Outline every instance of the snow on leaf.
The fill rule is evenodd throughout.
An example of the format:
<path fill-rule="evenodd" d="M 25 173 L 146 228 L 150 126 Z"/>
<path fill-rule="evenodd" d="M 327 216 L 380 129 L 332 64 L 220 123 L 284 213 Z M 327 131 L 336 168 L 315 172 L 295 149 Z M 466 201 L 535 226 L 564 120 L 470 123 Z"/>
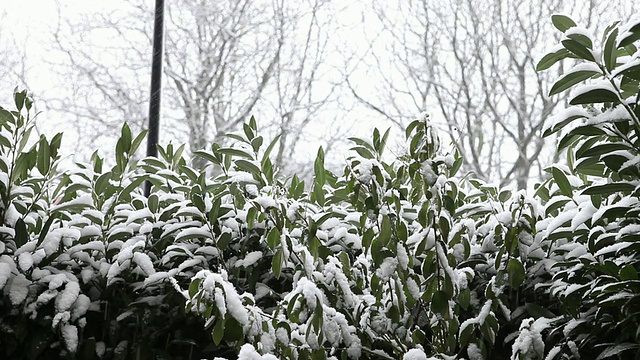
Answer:
<path fill-rule="evenodd" d="M 11 275 L 11 267 L 7 264 L 3 262 L 0 262 L 0 290 L 2 290 L 9 279 Z"/>
<path fill-rule="evenodd" d="M 74 321 L 81 317 L 85 315 L 91 305 L 91 301 L 89 297 L 84 294 L 79 294 L 74 303 L 71 310 L 71 320 Z"/>
<path fill-rule="evenodd" d="M 71 353 L 75 353 L 77 351 L 78 343 L 78 332 L 77 327 L 73 325 L 68 324 L 61 327 L 61 333 L 66 347 Z"/>
<path fill-rule="evenodd" d="M 69 310 L 78 297 L 80 292 L 80 288 L 78 283 L 74 281 L 69 281 L 65 286 L 64 290 L 61 291 L 56 298 L 55 305 L 57 312 L 63 312 Z"/>
<path fill-rule="evenodd" d="M 19 274 L 13 278 L 9 287 L 9 297 L 13 306 L 18 305 L 22 303 L 26 298 L 28 294 L 28 287 L 31 283 L 23 274 Z"/>
<path fill-rule="evenodd" d="M 154 274 L 156 271 L 154 267 L 153 263 L 151 259 L 146 253 L 140 252 L 135 252 L 133 255 L 133 262 L 139 266 L 147 276 Z"/>
<path fill-rule="evenodd" d="M 415 349 L 411 349 L 404 354 L 402 360 L 424 360 L 437 359 L 432 357 L 428 358 L 426 354 L 423 350 L 418 348 L 413 348 Z"/>
<path fill-rule="evenodd" d="M 245 255 L 245 258 L 237 261 L 234 265 L 236 267 L 249 267 L 256 263 L 259 259 L 263 257 L 263 255 L 262 251 L 254 251 Z"/>

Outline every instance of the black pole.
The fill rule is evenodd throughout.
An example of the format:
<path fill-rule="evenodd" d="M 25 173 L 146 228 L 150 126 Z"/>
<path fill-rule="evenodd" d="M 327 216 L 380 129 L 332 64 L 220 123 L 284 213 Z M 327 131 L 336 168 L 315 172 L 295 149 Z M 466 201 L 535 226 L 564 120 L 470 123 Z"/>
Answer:
<path fill-rule="evenodd" d="M 163 58 L 164 8 L 164 0 L 156 0 L 155 9 L 153 48 L 152 60 L 151 83 L 151 93 L 149 105 L 149 119 L 147 141 L 147 156 L 156 157 L 158 153 L 157 149 L 157 145 L 159 137 L 159 126 L 161 102 L 161 93 L 162 71 Z M 151 186 L 151 182 L 145 181 L 145 196 L 149 197 Z"/>

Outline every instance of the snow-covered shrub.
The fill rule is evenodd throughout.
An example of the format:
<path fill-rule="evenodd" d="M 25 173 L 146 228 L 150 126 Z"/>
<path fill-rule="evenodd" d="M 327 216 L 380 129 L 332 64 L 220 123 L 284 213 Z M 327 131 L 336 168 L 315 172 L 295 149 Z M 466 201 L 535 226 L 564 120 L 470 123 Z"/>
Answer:
<path fill-rule="evenodd" d="M 539 238 L 534 238 L 536 223 L 542 216 L 543 207 L 523 192 L 502 191 L 476 180 L 466 181 L 454 177 L 462 161 L 457 155 L 441 152 L 438 138 L 426 117 L 410 124 L 406 132 L 408 153 L 388 163 L 381 160 L 387 136 L 375 130 L 371 140 L 355 139 L 353 151 L 342 174 L 337 175 L 325 170 L 321 149 L 315 162 L 313 184 L 308 194 L 296 177 L 285 181 L 263 174 L 271 169 L 268 158 L 249 146 L 256 142 L 255 128 L 249 125 L 234 147 L 197 153 L 207 159 L 219 174 L 216 183 L 235 184 L 244 191 L 222 191 L 210 200 L 217 207 L 229 209 L 223 219 L 239 219 L 227 230 L 223 228 L 218 233 L 231 235 L 223 241 L 240 250 L 223 256 L 224 271 L 202 271 L 183 292 L 188 296 L 187 310 L 199 313 L 206 319 L 216 343 L 226 341 L 251 342 L 255 351 L 284 358 L 296 358 L 333 356 L 351 358 L 397 358 L 419 354 L 452 356 L 469 352 L 478 358 L 511 354 L 511 345 L 504 342 L 508 335 L 518 331 L 522 319 L 540 314 L 542 307 L 524 301 L 535 299 L 534 286 L 524 280 L 538 276 L 528 270 L 545 256 Z M 254 274 L 256 283 L 246 286 L 248 274 Z"/>
<path fill-rule="evenodd" d="M 196 171 L 182 155 L 185 146 L 159 147 L 160 158 L 134 159 L 145 133 L 134 137 L 125 124 L 110 169 L 96 152 L 91 161 L 63 172 L 57 170 L 61 137 L 32 139 L 31 100 L 26 92 L 15 92 L 16 111 L 0 111 L 0 358 L 31 358 L 109 359 L 146 358 L 337 359 L 498 359 L 621 358 L 639 350 L 638 259 L 640 160 L 639 53 L 633 44 L 640 38 L 639 22 L 609 27 L 599 52 L 590 36 L 565 16 L 556 15 L 552 21 L 564 34 L 563 47 L 540 60 L 541 70 L 566 57 L 586 60 L 556 82 L 552 94 L 589 80 L 572 98 L 573 107 L 555 117 L 546 134 L 560 133 L 559 150 L 567 150 L 567 163 L 549 167 L 550 178 L 533 194 L 500 188 L 457 173 L 463 159 L 441 145 L 427 115 L 411 123 L 406 130 L 407 152 L 390 160 L 382 157 L 389 132 L 374 131 L 371 139 L 352 139 L 354 146 L 342 173 L 326 171 L 322 148 L 315 161 L 313 183 L 306 186 L 297 176 L 282 178 L 272 164 L 269 155 L 279 139 L 265 143 L 253 117 L 225 147 L 216 144 L 195 153 L 208 167 Z M 141 188 L 146 181 L 152 186 L 147 198 Z"/>
<path fill-rule="evenodd" d="M 145 134 L 132 138 L 129 128 L 125 125 L 115 153 L 115 167 L 103 171 L 103 160 L 94 154 L 92 164 L 78 164 L 74 170 L 63 172 L 56 171 L 61 134 L 48 141 L 44 136 L 34 142 L 32 136 L 31 100 L 26 92 L 15 92 L 16 111 L 0 110 L 0 238 L 0 358 L 57 358 L 63 355 L 72 358 L 129 358 L 133 353 L 142 358 L 193 353 L 193 357 L 200 356 L 198 342 L 208 343 L 210 337 L 201 331 L 203 320 L 183 312 L 184 299 L 165 278 L 172 276 L 186 283 L 199 270 L 211 267 L 207 262 L 211 257 L 204 246 L 188 251 L 196 245 L 183 243 L 173 235 L 171 228 L 184 226 L 175 212 L 185 204 L 185 196 L 159 192 L 155 193 L 156 204 L 142 196 L 138 188 L 149 176 L 131 158 Z M 184 183 L 188 177 L 181 172 L 175 181 Z M 167 170 L 163 176 L 175 176 Z M 168 168 L 168 162 L 160 162 Z"/>
<path fill-rule="evenodd" d="M 571 89 L 570 108 L 552 118 L 545 135 L 558 134 L 559 150 L 565 149 L 569 166 L 555 165 L 550 168 L 552 179 L 537 191 L 546 202 L 545 221 L 536 229 L 545 237 L 548 244 L 548 264 L 554 279 L 537 285 L 558 303 L 548 344 L 554 346 L 547 359 L 570 358 L 631 358 L 640 354 L 640 312 L 640 284 L 638 274 L 640 267 L 640 188 L 640 53 L 635 46 L 640 38 L 640 18 L 636 17 L 623 26 L 615 22 L 607 28 L 600 43 L 566 16 L 556 15 L 553 20 L 557 28 L 564 33 L 561 48 L 543 58 L 537 67 L 544 69 L 565 58 L 577 59 L 577 64 L 563 75 L 551 88 L 551 94 Z"/>

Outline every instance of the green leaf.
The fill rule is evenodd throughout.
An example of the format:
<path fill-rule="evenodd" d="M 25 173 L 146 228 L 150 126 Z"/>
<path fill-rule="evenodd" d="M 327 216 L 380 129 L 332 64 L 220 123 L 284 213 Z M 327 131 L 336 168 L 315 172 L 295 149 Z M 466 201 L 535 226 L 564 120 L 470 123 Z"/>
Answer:
<path fill-rule="evenodd" d="M 604 47 L 603 56 L 606 68 L 611 72 L 616 66 L 618 52 L 617 49 L 616 41 L 618 33 L 618 28 L 616 28 L 608 34 Z"/>
<path fill-rule="evenodd" d="M 552 167 L 552 175 L 562 194 L 568 197 L 572 197 L 573 193 L 572 187 L 567 177 L 564 172 L 556 167 Z"/>
<path fill-rule="evenodd" d="M 263 140 L 262 136 L 257 136 L 251 140 L 251 145 L 254 151 L 257 153 L 259 149 L 262 145 L 263 144 Z"/>
<path fill-rule="evenodd" d="M 235 156 L 245 158 L 251 160 L 253 160 L 253 156 L 245 151 L 233 148 L 220 148 L 215 151 L 225 155 Z"/>
<path fill-rule="evenodd" d="M 434 313 L 442 315 L 446 314 L 449 308 L 448 299 L 446 292 L 442 291 L 436 291 L 433 296 L 431 300 L 431 309 Z"/>
<path fill-rule="evenodd" d="M 29 241 L 29 234 L 27 230 L 26 224 L 22 218 L 18 218 L 18 219 L 15 224 L 15 233 L 14 240 L 18 248 L 22 246 Z"/>
<path fill-rule="evenodd" d="M 37 169 L 42 175 L 46 175 L 49 171 L 51 163 L 50 150 L 49 144 L 43 134 L 40 139 L 38 148 L 37 157 Z"/>
<path fill-rule="evenodd" d="M 273 250 L 280 244 L 281 238 L 281 234 L 277 227 L 276 229 L 275 226 L 269 233 L 267 237 L 267 243 L 270 249 Z"/>
<path fill-rule="evenodd" d="M 389 242 L 391 238 L 392 232 L 392 227 L 390 219 L 388 215 L 384 215 L 382 218 L 382 222 L 381 225 L 379 238 L 383 246 L 385 246 L 390 243 Z"/>
<path fill-rule="evenodd" d="M 243 129 L 244 133 L 249 141 L 253 140 L 255 136 L 254 132 L 248 124 L 244 123 L 243 125 Z"/>
<path fill-rule="evenodd" d="M 555 83 L 549 92 L 549 96 L 557 94 L 570 88 L 575 85 L 601 73 L 595 71 L 578 71 L 567 74 L 557 81 Z"/>
<path fill-rule="evenodd" d="M 14 99 L 16 107 L 20 112 L 23 109 L 27 95 L 27 91 L 26 89 L 20 92 L 16 91 L 15 91 L 14 95 Z"/>
<path fill-rule="evenodd" d="M 314 312 L 312 320 L 312 325 L 316 334 L 319 334 L 321 330 L 323 323 L 323 311 L 322 302 L 318 299 Z"/>
<path fill-rule="evenodd" d="M 625 47 L 631 45 L 635 41 L 640 39 L 640 23 L 638 23 L 630 28 L 629 28 L 627 32 L 622 35 L 625 35 L 621 37 L 618 42 L 618 47 Z"/>
<path fill-rule="evenodd" d="M 550 53 L 546 55 L 540 60 L 536 66 L 536 71 L 540 71 L 548 69 L 556 63 L 568 57 L 572 57 L 572 54 L 567 50 L 563 48 L 555 52 Z"/>
<path fill-rule="evenodd" d="M 15 120 L 14 115 L 13 117 L 12 113 L 1 107 L 0 108 L 0 126 L 5 124 L 6 123 L 13 123 Z"/>
<path fill-rule="evenodd" d="M 377 150 L 378 154 L 381 155 L 382 155 L 385 149 L 390 131 L 391 128 L 389 127 L 385 132 L 383 135 L 381 140 L 376 150 Z"/>
<path fill-rule="evenodd" d="M 620 101 L 618 95 L 614 92 L 608 89 L 604 88 L 595 88 L 588 91 L 581 93 L 570 100 L 570 105 L 576 105 L 589 104 L 611 102 L 617 103 Z"/>
<path fill-rule="evenodd" d="M 628 264 L 624 266 L 623 266 L 620 270 L 619 276 L 622 281 L 634 280 L 638 280 L 638 273 L 634 266 L 632 264 Z"/>
<path fill-rule="evenodd" d="M 124 123 L 121 130 L 121 135 L 120 139 L 122 142 L 122 148 L 125 153 L 129 153 L 131 149 L 132 141 L 132 136 L 130 128 L 127 123 Z"/>
<path fill-rule="evenodd" d="M 193 153 L 193 154 L 198 157 L 202 158 L 210 162 L 215 164 L 219 164 L 220 162 L 218 158 L 217 158 L 211 153 L 207 151 L 203 150 L 198 150 Z"/>
<path fill-rule="evenodd" d="M 281 136 L 281 134 L 279 134 L 272 140 L 266 149 L 263 155 L 263 159 L 262 161 L 263 165 L 265 161 L 269 158 L 270 154 Z"/>
<path fill-rule="evenodd" d="M 194 296 L 198 293 L 200 284 L 202 281 L 202 279 L 196 279 L 192 281 L 189 286 L 188 293 L 190 298 L 194 298 Z"/>
<path fill-rule="evenodd" d="M 414 120 L 409 124 L 405 130 L 405 135 L 407 140 L 408 139 L 415 128 L 419 126 L 422 123 L 421 120 Z"/>
<path fill-rule="evenodd" d="M 275 277 L 279 279 L 280 277 L 282 267 L 283 263 L 283 254 L 282 249 L 278 249 L 272 259 L 272 270 L 274 274 Z"/>
<path fill-rule="evenodd" d="M 235 165 L 241 170 L 249 173 L 258 177 L 259 179 L 261 172 L 261 170 L 258 166 L 251 162 L 246 160 L 240 159 L 236 160 L 235 161 Z"/>
<path fill-rule="evenodd" d="M 576 27 L 577 26 L 575 22 L 570 18 L 564 15 L 559 14 L 555 14 L 551 16 L 552 24 L 560 31 L 564 33 L 567 30 L 572 27 Z"/>
<path fill-rule="evenodd" d="M 616 73 L 616 77 L 622 75 L 634 80 L 639 81 L 640 81 L 640 64 L 637 64 L 626 68 L 618 73 Z"/>
<path fill-rule="evenodd" d="M 595 360 L 601 360 L 613 357 L 629 350 L 634 350 L 640 348 L 640 345 L 633 343 L 624 343 L 620 344 L 615 344 L 607 347 Z M 621 358 L 631 358 L 634 356 L 628 357 L 627 356 Z M 615 357 L 618 358 L 620 357 Z"/>
<path fill-rule="evenodd" d="M 542 317 L 547 318 L 554 318 L 556 315 L 546 308 L 534 303 L 526 303 L 525 306 L 528 314 L 537 319 Z"/>
<path fill-rule="evenodd" d="M 133 139 L 130 150 L 130 153 L 135 153 L 145 138 L 148 132 L 148 130 L 145 130 L 143 131 L 137 135 L 135 139 Z"/>
<path fill-rule="evenodd" d="M 143 182 L 147 179 L 147 175 L 145 174 L 146 175 L 141 175 L 136 178 L 121 191 L 120 196 L 124 198 L 128 198 L 133 191 L 137 188 L 141 186 Z"/>
<path fill-rule="evenodd" d="M 362 157 L 366 159 L 373 159 L 375 156 L 374 157 L 373 152 L 362 146 L 356 146 L 354 147 L 353 147 L 349 150 L 355 151 Z"/>
<path fill-rule="evenodd" d="M 158 195 L 154 193 L 155 194 L 150 194 L 147 200 L 149 210 L 153 213 L 155 213 L 158 211 L 159 201 Z"/>
<path fill-rule="evenodd" d="M 579 158 L 597 156 L 610 153 L 614 151 L 622 150 L 633 151 L 631 147 L 625 143 L 619 142 L 621 143 L 610 143 L 602 144 L 590 147 L 591 148 L 586 149 L 578 155 Z"/>
<path fill-rule="evenodd" d="M 591 39 L 587 36 L 583 34 L 575 33 L 566 36 L 570 39 L 575 41 L 579 43 L 588 49 L 592 49 L 593 47 L 593 43 Z"/>
<path fill-rule="evenodd" d="M 578 41 L 571 39 L 566 39 L 562 41 L 563 46 L 572 53 L 582 59 L 590 61 L 595 62 L 595 59 L 592 52 L 585 45 Z"/>
<path fill-rule="evenodd" d="M 509 275 L 509 282 L 512 288 L 517 288 L 524 282 L 525 278 L 525 270 L 523 264 L 519 260 L 515 258 L 511 258 L 508 263 L 507 267 L 507 271 Z"/>
<path fill-rule="evenodd" d="M 225 320 L 226 319 L 222 318 L 217 320 L 212 333 L 212 338 L 214 342 L 215 345 L 218 346 L 222 340 L 224 335 Z"/>
<path fill-rule="evenodd" d="M 59 213 L 58 212 L 54 212 L 47 220 L 41 230 L 39 236 L 37 243 L 38 247 L 44 240 L 50 229 L 54 221 L 59 217 Z"/>
<path fill-rule="evenodd" d="M 627 193 L 631 192 L 635 190 L 635 185 L 628 183 L 617 182 L 619 183 L 610 183 L 602 185 L 592 185 L 585 189 L 582 193 L 584 195 L 607 195 L 620 192 L 623 193 Z"/>
<path fill-rule="evenodd" d="M 315 180 L 317 184 L 321 187 L 324 185 L 326 180 L 324 164 L 324 151 L 322 147 L 320 147 L 317 154 L 316 158 L 314 162 L 314 166 Z"/>

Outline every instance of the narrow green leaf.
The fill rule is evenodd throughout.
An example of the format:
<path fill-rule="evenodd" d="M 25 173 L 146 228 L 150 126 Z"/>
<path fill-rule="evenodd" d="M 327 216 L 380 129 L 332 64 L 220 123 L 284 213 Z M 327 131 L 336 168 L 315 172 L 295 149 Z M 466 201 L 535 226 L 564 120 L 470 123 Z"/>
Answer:
<path fill-rule="evenodd" d="M 263 142 L 263 137 L 261 136 L 257 136 L 251 140 L 251 145 L 254 151 L 257 153 L 260 147 L 262 146 Z"/>
<path fill-rule="evenodd" d="M 640 81 L 640 63 L 629 67 L 618 73 L 616 73 L 616 77 L 622 75 L 631 79 L 638 81 Z M 636 90 L 637 92 L 637 89 L 633 89 Z"/>
<path fill-rule="evenodd" d="M 590 61 L 595 62 L 595 59 L 592 52 L 583 44 L 575 40 L 571 39 L 566 39 L 562 41 L 563 46 L 572 53 L 582 59 Z"/>
<path fill-rule="evenodd" d="M 221 148 L 217 149 L 217 153 L 218 152 L 225 155 L 235 156 L 245 158 L 251 160 L 253 160 L 253 156 L 245 151 L 233 148 Z"/>
<path fill-rule="evenodd" d="M 192 298 L 196 295 L 199 289 L 199 286 L 202 281 L 202 279 L 195 279 L 190 283 L 188 291 L 189 297 Z"/>
<path fill-rule="evenodd" d="M 414 120 L 408 125 L 405 131 L 406 140 L 407 138 L 408 140 L 410 136 L 414 129 L 420 125 L 421 124 L 421 120 Z"/>
<path fill-rule="evenodd" d="M 590 104 L 610 102 L 619 103 L 619 99 L 618 95 L 614 92 L 608 89 L 604 88 L 595 88 L 588 91 L 581 93 L 570 100 L 570 105 L 575 105 Z"/>
<path fill-rule="evenodd" d="M 618 47 L 625 47 L 633 44 L 635 41 L 640 39 L 640 23 L 639 23 L 629 28 L 627 32 L 622 35 L 625 35 L 621 37 L 618 42 Z"/>
<path fill-rule="evenodd" d="M 573 193 L 572 187 L 567 177 L 564 172 L 556 167 L 552 167 L 552 175 L 562 194 L 568 197 L 572 197 Z"/>
<path fill-rule="evenodd" d="M 26 89 L 20 92 L 16 91 L 15 91 L 14 95 L 14 99 L 16 107 L 20 112 L 23 109 L 27 95 L 27 91 Z"/>
<path fill-rule="evenodd" d="M 619 142 L 621 143 L 610 143 L 593 146 L 585 150 L 578 155 L 578 158 L 597 156 L 610 153 L 614 151 L 622 150 L 633 151 L 632 147 L 631 149 L 626 143 Z"/>
<path fill-rule="evenodd" d="M 570 39 L 575 41 L 579 43 L 588 49 L 593 49 L 593 42 L 590 37 L 586 36 L 587 35 L 576 33 L 574 33 L 567 36 Z"/>
<path fill-rule="evenodd" d="M 193 154 L 198 157 L 202 158 L 210 162 L 215 164 L 219 164 L 220 163 L 219 159 L 216 158 L 214 154 L 204 150 L 198 150 L 193 153 Z"/>
<path fill-rule="evenodd" d="M 39 142 L 37 157 L 37 169 L 41 174 L 46 175 L 49 171 L 51 163 L 50 150 L 50 146 L 43 134 Z"/>
<path fill-rule="evenodd" d="M 364 147 L 360 146 L 356 146 L 354 147 L 353 147 L 349 150 L 355 151 L 362 157 L 366 159 L 373 159 L 374 157 L 373 152 Z"/>
<path fill-rule="evenodd" d="M 624 352 L 631 350 L 635 350 L 640 348 L 640 345 L 633 343 L 626 342 L 626 343 L 610 345 L 595 359 L 598 360 L 603 360 L 608 358 L 612 358 Z M 635 357 L 628 353 L 629 357 L 621 357 L 623 358 L 633 358 Z"/>
<path fill-rule="evenodd" d="M 508 263 L 507 267 L 507 271 L 509 275 L 509 282 L 512 288 L 517 288 L 524 282 L 525 278 L 525 270 L 523 264 L 519 260 L 515 258 L 511 258 Z"/>
<path fill-rule="evenodd" d="M 384 215 L 382 219 L 379 238 L 383 246 L 385 246 L 390 243 L 389 242 L 391 238 L 392 232 L 391 222 L 389 217 L 388 215 Z"/>
<path fill-rule="evenodd" d="M 636 187 L 635 185 L 628 183 L 617 182 L 619 183 L 612 183 L 601 185 L 594 185 L 590 186 L 583 191 L 582 192 L 583 195 L 607 195 L 620 192 L 623 193 L 628 193 L 634 191 Z"/>
<path fill-rule="evenodd" d="M 598 75 L 601 73 L 594 71 L 578 71 L 567 74 L 557 81 L 554 84 L 549 93 L 549 97 L 550 96 L 554 95 L 566 90 L 579 83 L 591 78 L 596 75 Z"/>
<path fill-rule="evenodd" d="M 130 151 L 132 154 L 135 153 L 145 138 L 148 132 L 148 130 L 144 130 L 136 136 L 136 137 L 132 142 L 131 148 Z"/>
<path fill-rule="evenodd" d="M 436 291 L 433 295 L 431 302 L 431 309 L 434 313 L 442 315 L 446 314 L 449 307 L 448 300 L 449 300 L 447 294 L 443 291 Z"/>
<path fill-rule="evenodd" d="M 22 218 L 18 218 L 18 219 L 15 224 L 14 229 L 15 227 L 15 234 L 14 239 L 15 243 L 18 248 L 22 246 L 29 241 L 29 234 L 27 230 L 26 224 Z"/>
<path fill-rule="evenodd" d="M 281 239 L 281 234 L 277 227 L 276 229 L 275 226 L 269 233 L 267 237 L 267 243 L 269 247 L 271 250 L 275 250 L 276 248 L 280 243 Z"/>
<path fill-rule="evenodd" d="M 253 140 L 255 136 L 253 130 L 248 124 L 244 123 L 243 126 L 243 130 L 245 135 L 249 141 Z"/>
<path fill-rule="evenodd" d="M 606 68 L 611 72 L 616 66 L 618 52 L 617 50 L 617 46 L 616 42 L 618 33 L 618 28 L 616 28 L 608 34 L 604 47 L 603 56 Z"/>
<path fill-rule="evenodd" d="M 217 320 L 212 333 L 212 338 L 214 342 L 214 343 L 217 347 L 221 342 L 223 338 L 224 335 L 225 319 L 223 318 Z"/>
<path fill-rule="evenodd" d="M 276 144 L 279 140 L 282 134 L 279 134 L 272 140 L 266 149 L 263 155 L 263 158 L 262 163 L 264 164 L 265 160 L 269 158 L 270 154 L 275 146 Z"/>
<path fill-rule="evenodd" d="M 319 147 L 317 155 L 314 164 L 315 182 L 320 188 L 324 185 L 326 181 L 326 177 L 324 165 L 324 151 L 322 147 Z"/>
<path fill-rule="evenodd" d="M 278 249 L 272 259 L 272 270 L 273 272 L 275 277 L 279 279 L 280 277 L 283 261 L 283 254 L 282 249 Z"/>
<path fill-rule="evenodd" d="M 235 165 L 241 170 L 249 173 L 258 177 L 260 177 L 261 171 L 261 170 L 258 166 L 253 163 L 246 160 L 238 159 L 239 160 L 235 160 Z"/>
<path fill-rule="evenodd" d="M 122 140 L 122 144 L 123 148 L 122 148 L 125 153 L 129 153 L 131 149 L 132 141 L 132 134 L 130 128 L 127 123 L 124 123 L 121 130 L 121 135 L 120 140 Z"/>

